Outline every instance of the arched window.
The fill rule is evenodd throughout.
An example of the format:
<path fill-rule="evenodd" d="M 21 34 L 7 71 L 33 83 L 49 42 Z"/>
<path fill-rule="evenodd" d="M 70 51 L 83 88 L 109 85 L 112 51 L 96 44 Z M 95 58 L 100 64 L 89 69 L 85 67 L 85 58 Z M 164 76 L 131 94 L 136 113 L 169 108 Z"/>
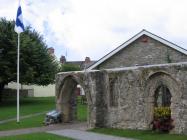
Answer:
<path fill-rule="evenodd" d="M 169 107 L 171 103 L 171 95 L 169 89 L 168 90 L 167 86 L 163 85 L 161 85 L 156 89 L 155 94 L 155 106 L 158 107 Z"/>

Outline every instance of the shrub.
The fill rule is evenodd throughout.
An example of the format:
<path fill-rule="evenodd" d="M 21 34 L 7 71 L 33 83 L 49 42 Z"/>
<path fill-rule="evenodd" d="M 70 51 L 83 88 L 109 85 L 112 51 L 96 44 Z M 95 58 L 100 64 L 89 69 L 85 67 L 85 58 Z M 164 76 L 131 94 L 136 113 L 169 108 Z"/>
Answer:
<path fill-rule="evenodd" d="M 64 72 L 73 71 L 80 71 L 81 70 L 79 65 L 73 64 L 62 64 L 60 70 L 60 72 Z"/>
<path fill-rule="evenodd" d="M 171 111 L 169 107 L 155 107 L 154 110 L 154 118 L 152 122 L 152 129 L 160 132 L 168 132 L 172 129 L 174 128 L 173 123 L 173 119 L 171 117 Z"/>

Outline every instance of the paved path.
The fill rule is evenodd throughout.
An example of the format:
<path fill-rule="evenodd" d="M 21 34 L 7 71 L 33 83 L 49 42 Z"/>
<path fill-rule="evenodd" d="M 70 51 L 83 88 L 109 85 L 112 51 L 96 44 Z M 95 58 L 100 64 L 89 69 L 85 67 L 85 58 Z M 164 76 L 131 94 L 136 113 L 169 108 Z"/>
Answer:
<path fill-rule="evenodd" d="M 71 129 L 86 130 L 87 128 L 87 123 L 85 122 L 83 123 L 72 123 L 74 124 L 67 123 L 52 125 L 40 127 L 32 128 L 20 129 L 14 130 L 4 131 L 0 131 L 0 137 L 5 136 L 15 135 L 26 134 L 39 132 L 43 132 L 55 130 Z"/>
<path fill-rule="evenodd" d="M 101 134 L 90 132 L 84 131 L 87 130 L 87 123 L 85 122 L 81 123 L 72 123 L 74 124 L 67 123 L 52 125 L 40 127 L 32 128 L 21 129 L 5 131 L 0 131 L 0 137 L 7 136 L 17 135 L 33 133 L 41 132 L 45 132 L 67 137 L 72 138 L 76 140 L 132 140 L 134 139 L 124 138 L 118 137 Z"/>
<path fill-rule="evenodd" d="M 76 140 L 132 140 L 134 139 L 126 138 L 125 138 L 113 136 L 101 134 L 90 132 L 83 131 L 81 130 L 65 129 L 63 130 L 58 130 L 52 131 L 48 131 L 48 133 L 56 134 L 57 135 L 64 136 L 75 139 Z"/>

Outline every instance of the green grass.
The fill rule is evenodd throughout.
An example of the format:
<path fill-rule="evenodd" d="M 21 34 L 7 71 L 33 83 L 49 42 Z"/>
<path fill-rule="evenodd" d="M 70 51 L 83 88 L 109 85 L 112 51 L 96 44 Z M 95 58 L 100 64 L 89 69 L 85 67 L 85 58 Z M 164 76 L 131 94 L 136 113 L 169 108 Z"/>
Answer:
<path fill-rule="evenodd" d="M 30 98 L 22 98 L 20 101 L 20 114 L 21 116 L 26 115 L 37 113 L 41 112 L 48 111 L 55 108 L 55 98 L 53 97 L 37 97 L 33 98 L 29 97 Z M 14 98 L 15 99 L 4 100 L 4 101 L 0 103 L 0 110 L 4 113 L 0 113 L 0 120 L 2 120 L 16 117 L 16 99 Z"/>
<path fill-rule="evenodd" d="M 44 126 L 43 122 L 44 120 L 45 115 L 41 115 L 37 116 L 25 119 L 20 120 L 20 123 L 18 123 L 15 121 L 7 122 L 9 123 L 0 124 L 0 131 L 5 130 L 10 130 L 17 129 L 26 128 L 37 127 Z"/>
<path fill-rule="evenodd" d="M 31 133 L 33 134 L 28 134 L 13 136 L 0 137 L 0 140 L 72 140 L 72 139 L 64 137 L 58 136 L 53 134 L 43 133 Z"/>
<path fill-rule="evenodd" d="M 54 97 L 46 97 L 40 98 L 37 97 L 33 98 L 26 98 L 21 100 L 21 105 L 20 112 L 21 110 L 21 115 L 25 115 L 42 112 L 47 111 L 48 111 L 55 108 L 55 101 Z M 37 116 L 35 116 L 30 118 L 22 119 L 21 118 L 20 123 L 18 123 L 15 121 L 7 122 L 9 123 L 0 124 L 0 131 L 7 130 L 19 129 L 23 128 L 27 128 L 44 126 L 43 122 L 45 117 L 45 114 Z M 6 102 L 1 103 L 0 110 L 4 113 L 0 113 L 0 118 L 6 119 L 14 117 L 16 117 L 16 104 L 15 100 L 9 100 L 5 103 Z M 87 119 L 87 105 L 82 105 L 79 101 L 78 106 L 77 115 L 78 121 L 86 121 Z"/>
<path fill-rule="evenodd" d="M 163 134 L 150 131 L 138 130 L 119 129 L 107 128 L 96 128 L 89 131 L 100 133 L 112 135 L 116 136 L 132 138 L 140 140 L 187 140 L 187 136 L 185 135 L 179 135 L 167 134 Z"/>
<path fill-rule="evenodd" d="M 86 121 L 87 119 L 87 105 L 85 104 L 80 104 L 79 102 L 77 109 L 77 117 L 78 121 Z"/>
<path fill-rule="evenodd" d="M 20 112 L 21 116 L 26 115 L 48 111 L 54 109 L 55 109 L 55 98 L 53 97 L 29 97 L 27 98 L 22 98 L 20 101 Z M 37 116 L 36 116 L 29 118 L 24 119 L 20 119 L 20 123 L 18 123 L 15 121 L 7 122 L 9 123 L 0 124 L 0 131 L 5 130 L 19 129 L 24 128 L 37 127 L 44 126 L 43 123 L 45 115 L 45 114 Z M 7 118 L 12 118 L 16 117 L 16 99 L 8 99 L 10 100 L 5 100 L 5 101 L 0 103 L 0 110 L 4 113 L 0 113 L 0 120 L 9 119 Z"/>

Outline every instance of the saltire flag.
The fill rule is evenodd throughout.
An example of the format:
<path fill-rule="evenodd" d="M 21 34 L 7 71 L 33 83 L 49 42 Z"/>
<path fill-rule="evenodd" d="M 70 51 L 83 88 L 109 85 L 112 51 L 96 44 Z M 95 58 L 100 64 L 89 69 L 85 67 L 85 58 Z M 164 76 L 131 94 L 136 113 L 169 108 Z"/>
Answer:
<path fill-rule="evenodd" d="M 19 5 L 17 12 L 16 21 L 15 26 L 15 30 L 14 28 L 15 32 L 17 32 L 18 34 L 24 31 L 24 27 L 22 13 L 21 6 Z"/>

